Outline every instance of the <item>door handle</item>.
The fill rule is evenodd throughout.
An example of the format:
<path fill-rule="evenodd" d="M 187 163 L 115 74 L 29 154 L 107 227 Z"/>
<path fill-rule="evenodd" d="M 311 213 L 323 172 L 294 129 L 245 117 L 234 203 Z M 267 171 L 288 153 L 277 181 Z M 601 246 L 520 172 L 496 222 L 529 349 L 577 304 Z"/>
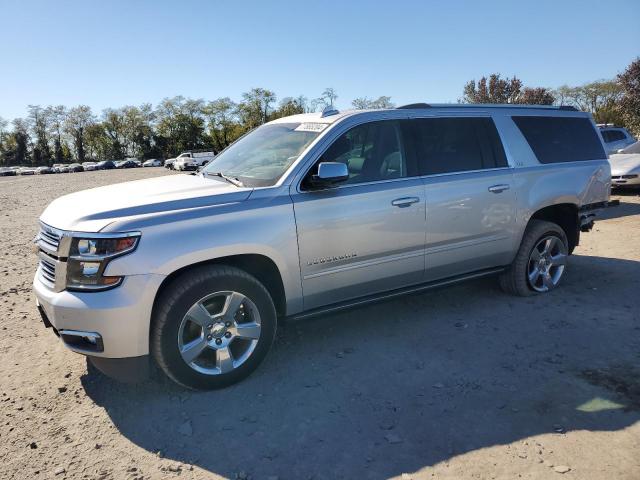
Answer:
<path fill-rule="evenodd" d="M 421 200 L 417 197 L 402 197 L 404 198 L 399 198 L 392 201 L 391 203 L 392 205 L 400 208 L 404 208 L 409 206 L 420 201 Z"/>
<path fill-rule="evenodd" d="M 500 193 L 510 188 L 510 186 L 506 184 L 497 184 L 499 185 L 494 185 L 489 187 L 488 190 L 493 193 Z"/>

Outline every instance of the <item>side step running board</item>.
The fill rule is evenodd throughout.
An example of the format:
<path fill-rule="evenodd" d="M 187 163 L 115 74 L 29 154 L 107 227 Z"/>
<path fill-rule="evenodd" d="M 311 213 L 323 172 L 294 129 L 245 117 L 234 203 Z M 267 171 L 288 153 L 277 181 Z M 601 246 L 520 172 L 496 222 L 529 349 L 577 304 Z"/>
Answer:
<path fill-rule="evenodd" d="M 480 271 L 473 273 L 427 283 L 383 293 L 359 298 L 331 305 L 325 307 L 321 307 L 286 317 L 286 320 L 299 320 L 358 307 L 407 295 L 454 284 L 499 273 L 504 271 L 505 267 L 500 267 Z"/>

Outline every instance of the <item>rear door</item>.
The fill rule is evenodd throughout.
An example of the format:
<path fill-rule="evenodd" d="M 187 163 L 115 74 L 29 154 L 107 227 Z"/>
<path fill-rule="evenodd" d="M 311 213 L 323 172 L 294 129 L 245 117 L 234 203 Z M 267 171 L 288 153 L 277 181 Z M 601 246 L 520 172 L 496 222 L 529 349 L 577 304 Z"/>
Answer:
<path fill-rule="evenodd" d="M 425 279 L 431 281 L 507 264 L 512 260 L 516 205 L 512 170 L 508 165 L 505 153 L 493 120 L 488 117 L 436 117 L 411 120 L 410 128 L 421 174 L 424 182 L 427 200 Z"/>
<path fill-rule="evenodd" d="M 356 126 L 339 137 L 320 158 L 319 162 L 341 162 L 347 164 L 350 176 L 349 180 L 337 187 L 320 191 L 310 189 L 303 181 L 299 188 L 292 190 L 298 239 L 305 310 L 418 283 L 422 280 L 424 269 L 425 213 L 425 195 L 423 181 L 418 177 L 417 167 L 409 162 L 404 148 L 399 121 L 385 120 Z M 308 173 L 306 179 L 317 171 L 317 163 Z"/>

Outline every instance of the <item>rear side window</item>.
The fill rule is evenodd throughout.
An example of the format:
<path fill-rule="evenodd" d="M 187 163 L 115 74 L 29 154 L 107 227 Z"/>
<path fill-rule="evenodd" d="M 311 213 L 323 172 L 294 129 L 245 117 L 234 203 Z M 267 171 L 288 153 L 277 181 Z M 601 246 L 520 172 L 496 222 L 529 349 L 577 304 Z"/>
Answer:
<path fill-rule="evenodd" d="M 514 116 L 513 120 L 524 136 L 531 147 L 539 162 L 544 164 L 603 159 L 607 158 L 599 138 L 590 120 L 586 118 L 566 117 Z"/>
<path fill-rule="evenodd" d="M 449 173 L 503 167 L 508 166 L 504 150 L 492 118 L 430 118 L 428 119 L 416 119 L 408 121 L 407 129 L 412 139 L 420 168 L 420 173 L 424 175 Z"/>

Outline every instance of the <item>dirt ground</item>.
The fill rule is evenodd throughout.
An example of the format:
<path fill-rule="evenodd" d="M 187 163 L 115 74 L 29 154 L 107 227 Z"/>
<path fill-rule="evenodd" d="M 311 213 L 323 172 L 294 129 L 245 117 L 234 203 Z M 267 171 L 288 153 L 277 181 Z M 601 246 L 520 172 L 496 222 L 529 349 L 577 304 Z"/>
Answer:
<path fill-rule="evenodd" d="M 184 391 L 163 380 L 136 385 L 119 384 L 88 368 L 84 358 L 67 350 L 40 322 L 30 289 L 36 261 L 31 242 L 37 230 L 36 219 L 48 203 L 61 194 L 110 183 L 166 174 L 163 168 L 0 179 L 0 479 L 157 479 L 161 478 L 326 479 L 444 478 L 449 479 L 640 479 L 640 198 L 635 194 L 620 195 L 621 206 L 609 210 L 591 234 L 584 234 L 560 289 L 543 297 L 517 298 L 502 294 L 491 278 L 312 320 L 283 325 L 273 350 L 262 367 L 246 381 L 222 391 L 199 393 Z"/>

